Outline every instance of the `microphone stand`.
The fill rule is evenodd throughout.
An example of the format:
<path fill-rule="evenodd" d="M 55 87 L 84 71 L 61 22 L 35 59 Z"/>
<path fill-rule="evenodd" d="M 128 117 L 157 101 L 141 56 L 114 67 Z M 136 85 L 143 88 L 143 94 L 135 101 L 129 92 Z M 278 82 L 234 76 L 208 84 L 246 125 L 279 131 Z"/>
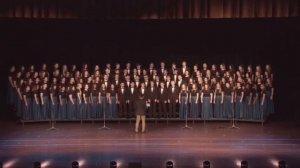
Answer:
<path fill-rule="evenodd" d="M 189 127 L 188 124 L 187 119 L 187 115 L 188 111 L 186 110 L 185 115 L 185 126 L 181 128 L 184 129 L 191 129 L 193 127 Z M 187 105 L 188 104 L 185 105 L 186 107 L 185 109 L 187 109 Z"/>

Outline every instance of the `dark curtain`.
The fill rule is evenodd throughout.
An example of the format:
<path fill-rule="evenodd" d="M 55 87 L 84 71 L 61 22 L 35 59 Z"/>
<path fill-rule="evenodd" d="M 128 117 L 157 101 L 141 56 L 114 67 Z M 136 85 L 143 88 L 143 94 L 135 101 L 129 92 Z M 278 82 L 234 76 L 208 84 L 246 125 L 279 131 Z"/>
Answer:
<path fill-rule="evenodd" d="M 296 17 L 300 16 L 300 0 L 0 0 L 0 17 L 15 18 L 58 18 L 105 19 L 191 19 L 214 18 L 249 18 L 284 17 Z"/>

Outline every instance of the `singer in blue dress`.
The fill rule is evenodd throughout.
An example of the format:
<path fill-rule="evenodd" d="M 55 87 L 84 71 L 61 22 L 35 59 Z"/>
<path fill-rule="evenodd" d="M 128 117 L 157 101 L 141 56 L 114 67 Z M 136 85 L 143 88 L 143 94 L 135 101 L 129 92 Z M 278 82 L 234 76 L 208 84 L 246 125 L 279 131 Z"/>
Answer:
<path fill-rule="evenodd" d="M 98 90 L 97 84 L 93 84 L 92 87 L 92 89 L 90 93 L 91 95 L 91 102 L 90 117 L 94 119 L 96 118 L 97 114 L 100 109 L 99 98 L 99 88 Z"/>
<path fill-rule="evenodd" d="M 50 107 L 51 115 L 51 119 L 58 119 L 58 96 L 57 85 L 52 85 L 50 89 L 50 101 L 51 99 L 50 103 L 51 101 Z"/>
<path fill-rule="evenodd" d="M 232 118 L 233 110 L 233 101 L 234 93 L 228 82 L 226 82 L 224 90 L 224 112 L 225 118 L 230 119 Z"/>
<path fill-rule="evenodd" d="M 211 119 L 213 116 L 212 101 L 213 97 L 213 93 L 210 89 L 208 84 L 205 84 L 204 86 L 204 90 L 203 88 L 201 96 L 202 108 L 202 119 L 205 120 Z"/>
<path fill-rule="evenodd" d="M 241 88 L 241 83 L 237 82 L 236 84 L 235 95 L 235 118 L 239 118 L 240 119 L 244 118 L 245 115 L 243 111 L 243 102 L 244 92 L 242 86 Z"/>
<path fill-rule="evenodd" d="M 33 119 L 36 121 L 41 120 L 41 112 L 40 105 L 39 90 L 39 85 L 34 85 L 32 91 L 32 103 Z"/>
<path fill-rule="evenodd" d="M 216 88 L 214 92 L 214 118 L 218 118 L 219 119 L 224 118 L 226 117 L 224 111 L 224 93 L 219 82 L 218 84 L 217 82 L 216 87 Z"/>
<path fill-rule="evenodd" d="M 244 93 L 244 106 L 243 104 L 244 109 L 244 111 L 243 109 L 245 115 L 244 118 L 250 120 L 253 118 L 253 112 L 252 97 L 253 97 L 252 94 L 253 96 L 250 86 L 250 84 L 246 84 L 245 86 Z"/>
<path fill-rule="evenodd" d="M 45 82 L 42 86 L 42 88 L 40 90 L 41 107 L 41 119 L 44 120 L 49 119 L 50 115 L 50 104 L 49 95 L 48 86 Z"/>
<path fill-rule="evenodd" d="M 67 118 L 67 96 L 65 88 L 65 86 L 61 86 L 61 87 L 58 94 L 59 100 L 58 115 L 58 119 L 61 120 L 66 120 Z"/>
<path fill-rule="evenodd" d="M 267 110 L 266 95 L 266 88 L 264 84 L 260 85 L 261 90 L 259 94 L 260 104 L 260 116 L 261 116 L 260 118 L 263 122 L 267 117 Z"/>
<path fill-rule="evenodd" d="M 26 85 L 28 86 L 25 86 L 25 89 L 22 94 L 23 95 L 22 108 L 22 120 L 31 120 L 33 119 L 32 110 L 32 93 L 30 89 L 30 86 Z"/>
<path fill-rule="evenodd" d="M 104 83 L 101 84 L 100 93 L 100 108 L 99 112 L 97 116 L 100 118 L 103 118 L 104 112 L 106 116 L 107 114 L 108 116 L 107 101 L 107 91 L 106 87 Z"/>
<path fill-rule="evenodd" d="M 190 113 L 189 117 L 192 118 L 199 118 L 199 93 L 197 89 L 196 84 L 192 84 L 192 85 L 189 98 L 190 106 Z"/>
<path fill-rule="evenodd" d="M 89 114 L 90 106 L 90 98 L 89 85 L 87 84 L 85 84 L 82 92 L 82 104 L 81 109 L 82 107 L 81 112 L 81 119 L 85 120 L 86 119 L 90 119 L 90 112 Z"/>
<path fill-rule="evenodd" d="M 266 112 L 268 116 L 274 114 L 274 104 L 273 100 L 274 90 L 271 79 L 269 78 L 268 77 L 266 84 Z"/>
<path fill-rule="evenodd" d="M 75 88 L 75 86 L 70 86 L 68 91 L 67 98 L 68 96 L 67 109 L 67 116 L 66 116 L 68 120 L 74 119 L 73 118 L 75 110 L 75 103 L 74 99 L 77 95 Z"/>
<path fill-rule="evenodd" d="M 181 119 L 185 119 L 188 112 L 188 92 L 186 88 L 186 85 L 183 85 L 182 84 L 181 89 L 179 93 L 179 118 Z"/>
<path fill-rule="evenodd" d="M 114 84 L 112 84 L 111 83 L 110 88 L 107 95 L 108 96 L 109 114 L 107 117 L 108 118 L 116 118 L 118 117 L 117 112 L 118 114 L 117 105 L 117 101 L 116 103 L 117 97 L 117 92 Z"/>
<path fill-rule="evenodd" d="M 261 119 L 260 114 L 260 105 L 259 92 L 256 84 L 254 84 L 252 90 L 253 99 L 252 108 L 253 109 L 252 112 L 252 116 L 253 118 L 251 119 L 255 120 L 259 120 Z"/>

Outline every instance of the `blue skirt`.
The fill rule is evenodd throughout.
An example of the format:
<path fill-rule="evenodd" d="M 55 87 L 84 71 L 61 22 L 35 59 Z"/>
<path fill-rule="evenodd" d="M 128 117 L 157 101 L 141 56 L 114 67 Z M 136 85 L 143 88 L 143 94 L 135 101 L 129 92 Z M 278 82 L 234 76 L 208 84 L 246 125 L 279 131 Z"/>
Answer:
<path fill-rule="evenodd" d="M 116 97 L 112 97 L 110 98 L 111 100 L 111 104 L 109 104 L 109 112 L 110 110 L 108 118 L 118 118 L 117 112 L 118 110 L 117 111 Z"/>
<path fill-rule="evenodd" d="M 181 119 L 185 119 L 187 113 L 187 117 L 188 116 L 187 112 L 188 114 L 188 104 L 185 104 L 186 100 L 187 102 L 187 97 L 182 97 L 184 96 L 180 97 L 179 112 L 179 118 Z"/>
<path fill-rule="evenodd" d="M 260 101 L 260 120 L 264 120 L 263 121 L 268 117 L 267 114 L 267 107 L 266 100 L 262 106 Z"/>
<path fill-rule="evenodd" d="M 243 104 L 244 104 L 242 100 L 242 102 L 240 102 L 241 96 L 236 96 L 235 105 L 235 118 L 240 118 L 238 119 L 244 118 L 244 114 L 245 115 L 243 111 L 243 107 L 244 109 Z"/>
<path fill-rule="evenodd" d="M 229 95 L 225 95 L 224 98 L 224 118 L 232 118 L 233 110 L 233 103 L 231 103 L 231 96 Z"/>
<path fill-rule="evenodd" d="M 67 118 L 67 99 L 65 98 L 61 98 L 62 104 L 59 104 L 58 111 L 58 119 L 61 120 L 66 120 Z"/>
<path fill-rule="evenodd" d="M 272 115 L 270 114 L 274 114 L 274 104 L 273 100 L 270 99 L 271 93 L 272 92 L 267 90 L 266 93 L 266 110 L 267 116 Z"/>
<path fill-rule="evenodd" d="M 91 103 L 91 107 L 89 113 L 90 113 L 90 117 L 92 118 L 96 118 L 97 114 L 100 109 L 100 107 L 98 103 L 98 97 L 96 96 L 94 96 L 92 97 L 93 103 Z"/>
<path fill-rule="evenodd" d="M 199 118 L 199 103 L 197 103 L 199 102 L 195 103 L 197 97 L 196 96 L 192 96 L 191 99 L 190 107 L 190 111 L 189 115 L 190 113 L 189 117 L 192 118 Z"/>
<path fill-rule="evenodd" d="M 252 115 L 253 114 L 252 116 L 254 117 L 251 119 L 256 120 L 260 120 L 261 119 L 260 110 L 260 104 L 258 99 L 255 103 L 255 104 L 252 105 L 253 109 L 252 107 L 253 111 Z"/>
<path fill-rule="evenodd" d="M 22 106 L 23 100 L 21 100 L 17 92 L 15 90 L 15 101 L 16 99 L 14 107 L 16 108 L 17 113 L 17 117 L 22 117 L 22 108 L 23 104 Z"/>
<path fill-rule="evenodd" d="M 49 118 L 50 118 L 51 114 L 50 113 L 50 105 L 49 98 L 48 96 L 44 96 L 43 98 L 44 104 L 42 105 L 41 103 L 41 114 L 42 112 L 41 117 L 41 119 L 45 120 Z"/>
<path fill-rule="evenodd" d="M 213 113 L 212 104 L 210 102 L 210 97 L 203 97 L 202 110 L 202 119 L 207 120 L 207 119 L 211 119 L 213 117 Z"/>
<path fill-rule="evenodd" d="M 251 101 L 249 105 L 250 96 L 246 96 L 245 99 L 243 107 L 243 111 L 245 115 L 244 114 L 244 118 L 249 119 L 249 120 L 253 119 L 253 106 Z"/>
<path fill-rule="evenodd" d="M 41 120 L 41 113 L 40 102 L 38 99 L 38 105 L 35 100 L 36 99 L 33 99 L 32 104 L 33 118 L 33 119 L 37 121 Z"/>
<path fill-rule="evenodd" d="M 107 118 L 108 115 L 107 100 L 108 99 L 104 96 L 101 96 L 101 101 L 100 108 L 99 112 L 97 116 L 99 118 L 103 118 L 103 117 L 104 112 Z"/>
<path fill-rule="evenodd" d="M 58 98 L 57 97 L 53 97 L 54 104 L 52 104 L 52 101 L 50 107 L 51 115 L 51 119 L 58 119 Z"/>
<path fill-rule="evenodd" d="M 22 119 L 25 120 L 31 120 L 33 119 L 32 108 L 32 100 L 31 98 L 27 98 L 27 106 L 26 106 L 24 101 L 23 100 L 22 107 Z"/>
<path fill-rule="evenodd" d="M 66 119 L 70 119 L 69 120 L 73 119 L 74 114 L 75 110 L 76 109 L 75 104 L 71 104 L 73 103 L 69 100 L 67 104 L 67 114 Z M 75 103 L 76 100 L 74 100 L 74 103 Z"/>
<path fill-rule="evenodd" d="M 224 104 L 221 103 L 222 98 L 223 97 L 219 95 L 215 97 L 214 112 L 214 117 L 217 118 L 224 118 L 226 117 L 224 111 Z"/>
<path fill-rule="evenodd" d="M 89 111 L 90 107 L 89 109 L 90 104 L 88 100 L 86 104 L 84 101 L 84 99 L 81 105 L 81 119 L 85 120 L 83 119 L 89 119 L 90 118 L 89 115 Z"/>
<path fill-rule="evenodd" d="M 11 85 L 9 81 L 8 80 L 7 91 L 7 104 L 10 105 L 14 105 L 14 96 L 15 98 L 14 93 L 14 89 Z"/>

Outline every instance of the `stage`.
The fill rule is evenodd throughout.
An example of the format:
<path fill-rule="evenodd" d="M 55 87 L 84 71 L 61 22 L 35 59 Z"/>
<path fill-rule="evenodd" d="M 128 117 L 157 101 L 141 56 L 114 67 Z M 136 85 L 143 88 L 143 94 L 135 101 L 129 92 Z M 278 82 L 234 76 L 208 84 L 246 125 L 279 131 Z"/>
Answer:
<path fill-rule="evenodd" d="M 10 166 L 16 168 L 32 167 L 33 162 L 38 161 L 42 162 L 45 167 L 62 168 L 71 167 L 71 163 L 76 160 L 81 164 L 80 167 L 90 168 L 97 167 L 109 168 L 109 161 L 116 160 L 121 168 L 126 168 L 129 162 L 141 162 L 144 168 L 164 168 L 166 161 L 170 160 L 174 162 L 175 167 L 182 168 L 202 167 L 202 162 L 206 160 L 210 160 L 212 168 L 237 167 L 241 160 L 247 160 L 250 167 L 262 167 L 266 168 L 275 166 L 279 160 L 285 160 L 289 167 L 300 167 L 300 134 L 299 127 L 287 122 L 274 121 L 267 123 L 263 126 L 257 123 L 239 123 L 240 129 L 230 129 L 230 122 L 210 122 L 204 123 L 199 121 L 194 123 L 190 122 L 189 125 L 193 129 L 182 129 L 184 122 L 160 122 L 156 124 L 152 122 L 147 125 L 147 132 L 143 134 L 136 134 L 134 131 L 134 123 L 124 122 L 119 123 L 115 122 L 106 124 L 111 130 L 98 130 L 103 124 L 99 122 L 95 123 L 88 122 L 80 124 L 79 122 L 57 123 L 58 131 L 45 131 L 50 127 L 49 123 L 33 123 L 23 126 L 13 121 L 3 121 L 1 124 L 0 159 L 6 167 Z"/>

